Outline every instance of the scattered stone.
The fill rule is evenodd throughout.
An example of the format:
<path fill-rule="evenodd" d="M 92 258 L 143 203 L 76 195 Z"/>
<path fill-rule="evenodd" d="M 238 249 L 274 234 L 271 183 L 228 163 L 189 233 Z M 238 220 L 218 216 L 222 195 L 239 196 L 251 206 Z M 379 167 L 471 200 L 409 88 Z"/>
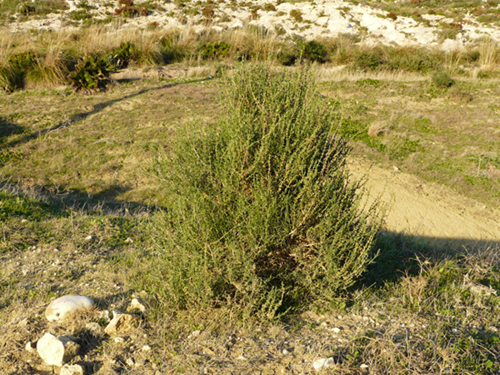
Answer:
<path fill-rule="evenodd" d="M 126 360 L 126 364 L 130 367 L 133 367 L 135 364 L 135 360 L 134 362 L 133 358 L 129 358 Z"/>
<path fill-rule="evenodd" d="M 83 367 L 79 365 L 70 365 L 66 364 L 61 368 L 60 375 L 85 375 L 85 371 Z"/>
<path fill-rule="evenodd" d="M 84 238 L 86 240 L 84 241 L 89 241 L 93 239 L 94 238 L 90 235 Z"/>
<path fill-rule="evenodd" d="M 90 322 L 85 325 L 85 327 L 86 329 L 95 336 L 98 336 L 102 334 L 102 329 L 100 325 L 98 323 L 94 322 Z"/>
<path fill-rule="evenodd" d="M 147 352 L 151 350 L 151 347 L 149 345 L 145 345 L 142 347 L 142 351 Z"/>
<path fill-rule="evenodd" d="M 121 337 L 117 337 L 113 340 L 117 343 L 121 343 L 125 342 L 125 339 Z"/>
<path fill-rule="evenodd" d="M 236 359 L 239 360 L 247 360 L 247 358 L 241 355 Z"/>
<path fill-rule="evenodd" d="M 188 337 L 188 339 L 194 338 L 200 335 L 201 331 L 202 330 L 196 330 L 192 332 Z"/>
<path fill-rule="evenodd" d="M 288 355 L 290 353 L 287 349 L 283 349 L 282 353 L 285 355 Z"/>
<path fill-rule="evenodd" d="M 319 359 L 313 362 L 313 367 L 315 370 L 319 370 L 325 368 L 327 368 L 335 364 L 335 363 L 332 357 L 328 358 L 325 358 Z"/>
<path fill-rule="evenodd" d="M 142 313 L 144 313 L 146 312 L 146 308 L 144 304 L 140 299 L 136 298 L 132 299 L 131 303 L 127 310 L 127 311 L 131 311 L 138 310 Z"/>
<path fill-rule="evenodd" d="M 129 236 L 125 241 L 125 243 L 133 243 L 134 242 Z"/>
<path fill-rule="evenodd" d="M 365 364 L 361 364 L 360 367 L 361 370 L 368 370 L 369 366 Z"/>
<path fill-rule="evenodd" d="M 334 333 L 339 333 L 340 331 L 340 329 L 336 327 L 332 329 Z"/>
<path fill-rule="evenodd" d="M 88 297 L 84 296 L 67 295 L 59 298 L 51 302 L 47 308 L 45 313 L 46 319 L 52 322 L 62 320 L 70 313 L 77 312 L 75 311 L 88 309 L 94 306 L 93 300 Z"/>
<path fill-rule="evenodd" d="M 104 330 L 106 334 L 110 335 L 128 333 L 134 330 L 137 321 L 136 317 L 130 314 L 123 314 L 117 311 L 113 311 L 113 318 Z"/>
<path fill-rule="evenodd" d="M 49 365 L 62 366 L 66 362 L 67 362 L 77 355 L 80 348 L 78 344 L 73 341 L 73 337 L 69 335 L 58 336 L 47 332 L 37 343 L 37 351 L 44 362 Z"/>
<path fill-rule="evenodd" d="M 36 345 L 33 343 L 29 341 L 28 342 L 25 347 L 28 352 L 34 352 L 36 349 Z"/>

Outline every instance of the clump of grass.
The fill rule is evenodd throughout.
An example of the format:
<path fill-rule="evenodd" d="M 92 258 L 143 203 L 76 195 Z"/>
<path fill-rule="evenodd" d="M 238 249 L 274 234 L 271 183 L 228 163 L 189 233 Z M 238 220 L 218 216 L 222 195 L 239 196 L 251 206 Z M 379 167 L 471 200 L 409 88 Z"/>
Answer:
<path fill-rule="evenodd" d="M 9 56 L 6 64 L 0 67 L 0 87 L 7 92 L 11 92 L 17 89 L 21 89 L 25 87 L 25 81 L 28 70 L 36 63 L 37 57 L 33 52 L 28 52 L 24 53 L 14 54 Z"/>
<path fill-rule="evenodd" d="M 447 72 L 443 71 L 435 73 L 432 77 L 432 80 L 434 84 L 437 88 L 448 88 L 454 85 L 456 83 L 455 82 L 450 76 Z"/>
<path fill-rule="evenodd" d="M 335 115 L 316 94 L 311 72 L 304 68 L 288 72 L 274 73 L 268 65 L 241 66 L 225 83 L 226 89 L 222 100 L 226 109 L 217 126 L 197 132 L 190 128 L 178 135 L 170 154 L 159 154 L 155 168 L 169 195 L 168 210 L 162 221 L 162 254 L 150 276 L 150 286 L 166 304 L 178 308 L 210 308 L 215 306 L 230 305 L 245 315 L 256 314 L 263 319 L 272 319 L 278 314 L 315 303 L 329 303 L 343 290 L 353 284 L 373 259 L 372 245 L 380 224 L 377 206 L 372 206 L 362 213 L 360 204 L 359 183 L 350 181 L 346 169 L 346 157 L 350 149 L 347 143 L 336 134 Z"/>

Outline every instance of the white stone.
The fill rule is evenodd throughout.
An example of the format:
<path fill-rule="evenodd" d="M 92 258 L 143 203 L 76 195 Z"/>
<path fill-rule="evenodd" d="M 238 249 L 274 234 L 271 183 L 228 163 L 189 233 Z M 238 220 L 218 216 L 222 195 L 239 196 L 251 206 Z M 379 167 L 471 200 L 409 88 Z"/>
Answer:
<path fill-rule="evenodd" d="M 73 341 L 70 335 L 57 336 L 47 332 L 37 343 L 37 351 L 44 362 L 49 365 L 62 366 L 67 362 L 77 355 L 77 354 L 81 346 Z"/>
<path fill-rule="evenodd" d="M 36 346 L 31 342 L 29 341 L 26 345 L 25 347 L 28 352 L 32 352 L 36 350 Z"/>
<path fill-rule="evenodd" d="M 100 325 L 98 323 L 94 322 L 90 322 L 85 325 L 85 328 L 95 336 L 100 336 L 98 335 L 102 334 L 102 329 Z"/>
<path fill-rule="evenodd" d="M 188 339 L 189 339 L 199 336 L 201 332 L 200 330 L 196 330 L 192 332 L 188 337 Z"/>
<path fill-rule="evenodd" d="M 135 361 L 131 358 L 129 358 L 126 360 L 126 364 L 130 367 L 133 367 L 135 365 Z"/>
<path fill-rule="evenodd" d="M 79 365 L 70 365 L 66 364 L 61 368 L 60 375 L 85 375 L 85 371 L 83 367 Z"/>
<path fill-rule="evenodd" d="M 370 367 L 369 366 L 365 364 L 361 364 L 360 367 L 362 370 L 366 370 Z"/>
<path fill-rule="evenodd" d="M 319 359 L 313 362 L 313 368 L 316 370 L 318 370 L 329 367 L 334 364 L 334 362 L 333 358 L 329 357 L 331 358 L 325 358 Z"/>
<path fill-rule="evenodd" d="M 146 309 L 145 305 L 144 304 L 140 299 L 136 298 L 132 299 L 131 303 L 128 309 L 127 310 L 129 311 L 138 310 L 143 313 L 145 313 Z"/>
<path fill-rule="evenodd" d="M 117 311 L 113 311 L 113 318 L 110 322 L 106 327 L 104 331 L 107 335 L 119 334 L 131 332 L 135 327 L 136 317 L 130 314 L 123 314 Z"/>
<path fill-rule="evenodd" d="M 121 343 L 125 342 L 124 338 L 120 337 L 117 337 L 113 340 L 117 343 Z"/>
<path fill-rule="evenodd" d="M 340 329 L 336 327 L 334 328 L 333 329 L 334 334 L 335 333 L 339 333 L 340 331 Z"/>
<path fill-rule="evenodd" d="M 92 240 L 93 237 L 90 235 L 84 238 L 86 239 L 84 240 L 88 241 Z"/>
<path fill-rule="evenodd" d="M 145 345 L 142 347 L 142 351 L 146 352 L 151 350 L 151 347 L 149 345 Z"/>
<path fill-rule="evenodd" d="M 93 300 L 88 297 L 82 296 L 67 295 L 59 298 L 51 302 L 47 308 L 45 313 L 46 319 L 52 322 L 62 320 L 70 313 L 77 312 L 75 311 L 88 309 L 94 306 Z"/>

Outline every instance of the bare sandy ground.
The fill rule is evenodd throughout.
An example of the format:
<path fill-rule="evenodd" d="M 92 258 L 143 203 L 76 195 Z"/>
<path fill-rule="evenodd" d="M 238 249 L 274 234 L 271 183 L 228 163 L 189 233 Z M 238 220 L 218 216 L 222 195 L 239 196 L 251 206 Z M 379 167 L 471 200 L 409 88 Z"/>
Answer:
<path fill-rule="evenodd" d="M 389 205 L 385 222 L 385 229 L 392 232 L 418 236 L 437 241 L 448 240 L 457 244 L 492 243 L 500 243 L 500 207 L 493 208 L 485 206 L 473 200 L 460 195 L 448 188 L 434 183 L 428 183 L 415 176 L 407 174 L 396 169 L 390 170 L 383 169 L 377 166 L 370 166 L 369 161 L 351 158 L 349 164 L 349 169 L 352 176 L 358 180 L 366 175 L 367 181 L 366 186 L 369 191 L 369 197 L 371 201 L 378 197 Z"/>

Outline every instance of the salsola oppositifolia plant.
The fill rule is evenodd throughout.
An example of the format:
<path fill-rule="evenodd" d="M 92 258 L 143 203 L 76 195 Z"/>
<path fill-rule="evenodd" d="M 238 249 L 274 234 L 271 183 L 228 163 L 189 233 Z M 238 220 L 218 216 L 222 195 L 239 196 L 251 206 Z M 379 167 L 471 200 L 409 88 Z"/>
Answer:
<path fill-rule="evenodd" d="M 345 163 L 350 146 L 336 134 L 338 115 L 328 107 L 328 103 L 315 95 L 312 74 L 306 67 L 294 71 L 273 72 L 269 66 L 254 65 L 240 67 L 231 78 L 227 78 L 222 100 L 225 110 L 216 126 L 185 129 L 177 135 L 171 150 L 157 155 L 155 167 L 169 194 L 168 211 L 162 221 L 161 260 L 150 274 L 153 288 L 166 303 L 178 308 L 197 308 L 221 306 L 227 303 L 241 307 L 241 314 L 259 314 L 266 320 L 286 311 L 313 303 L 328 303 L 341 291 L 352 285 L 373 259 L 372 245 L 382 219 L 377 206 L 361 208 L 359 192 L 361 184 L 350 180 Z"/>

